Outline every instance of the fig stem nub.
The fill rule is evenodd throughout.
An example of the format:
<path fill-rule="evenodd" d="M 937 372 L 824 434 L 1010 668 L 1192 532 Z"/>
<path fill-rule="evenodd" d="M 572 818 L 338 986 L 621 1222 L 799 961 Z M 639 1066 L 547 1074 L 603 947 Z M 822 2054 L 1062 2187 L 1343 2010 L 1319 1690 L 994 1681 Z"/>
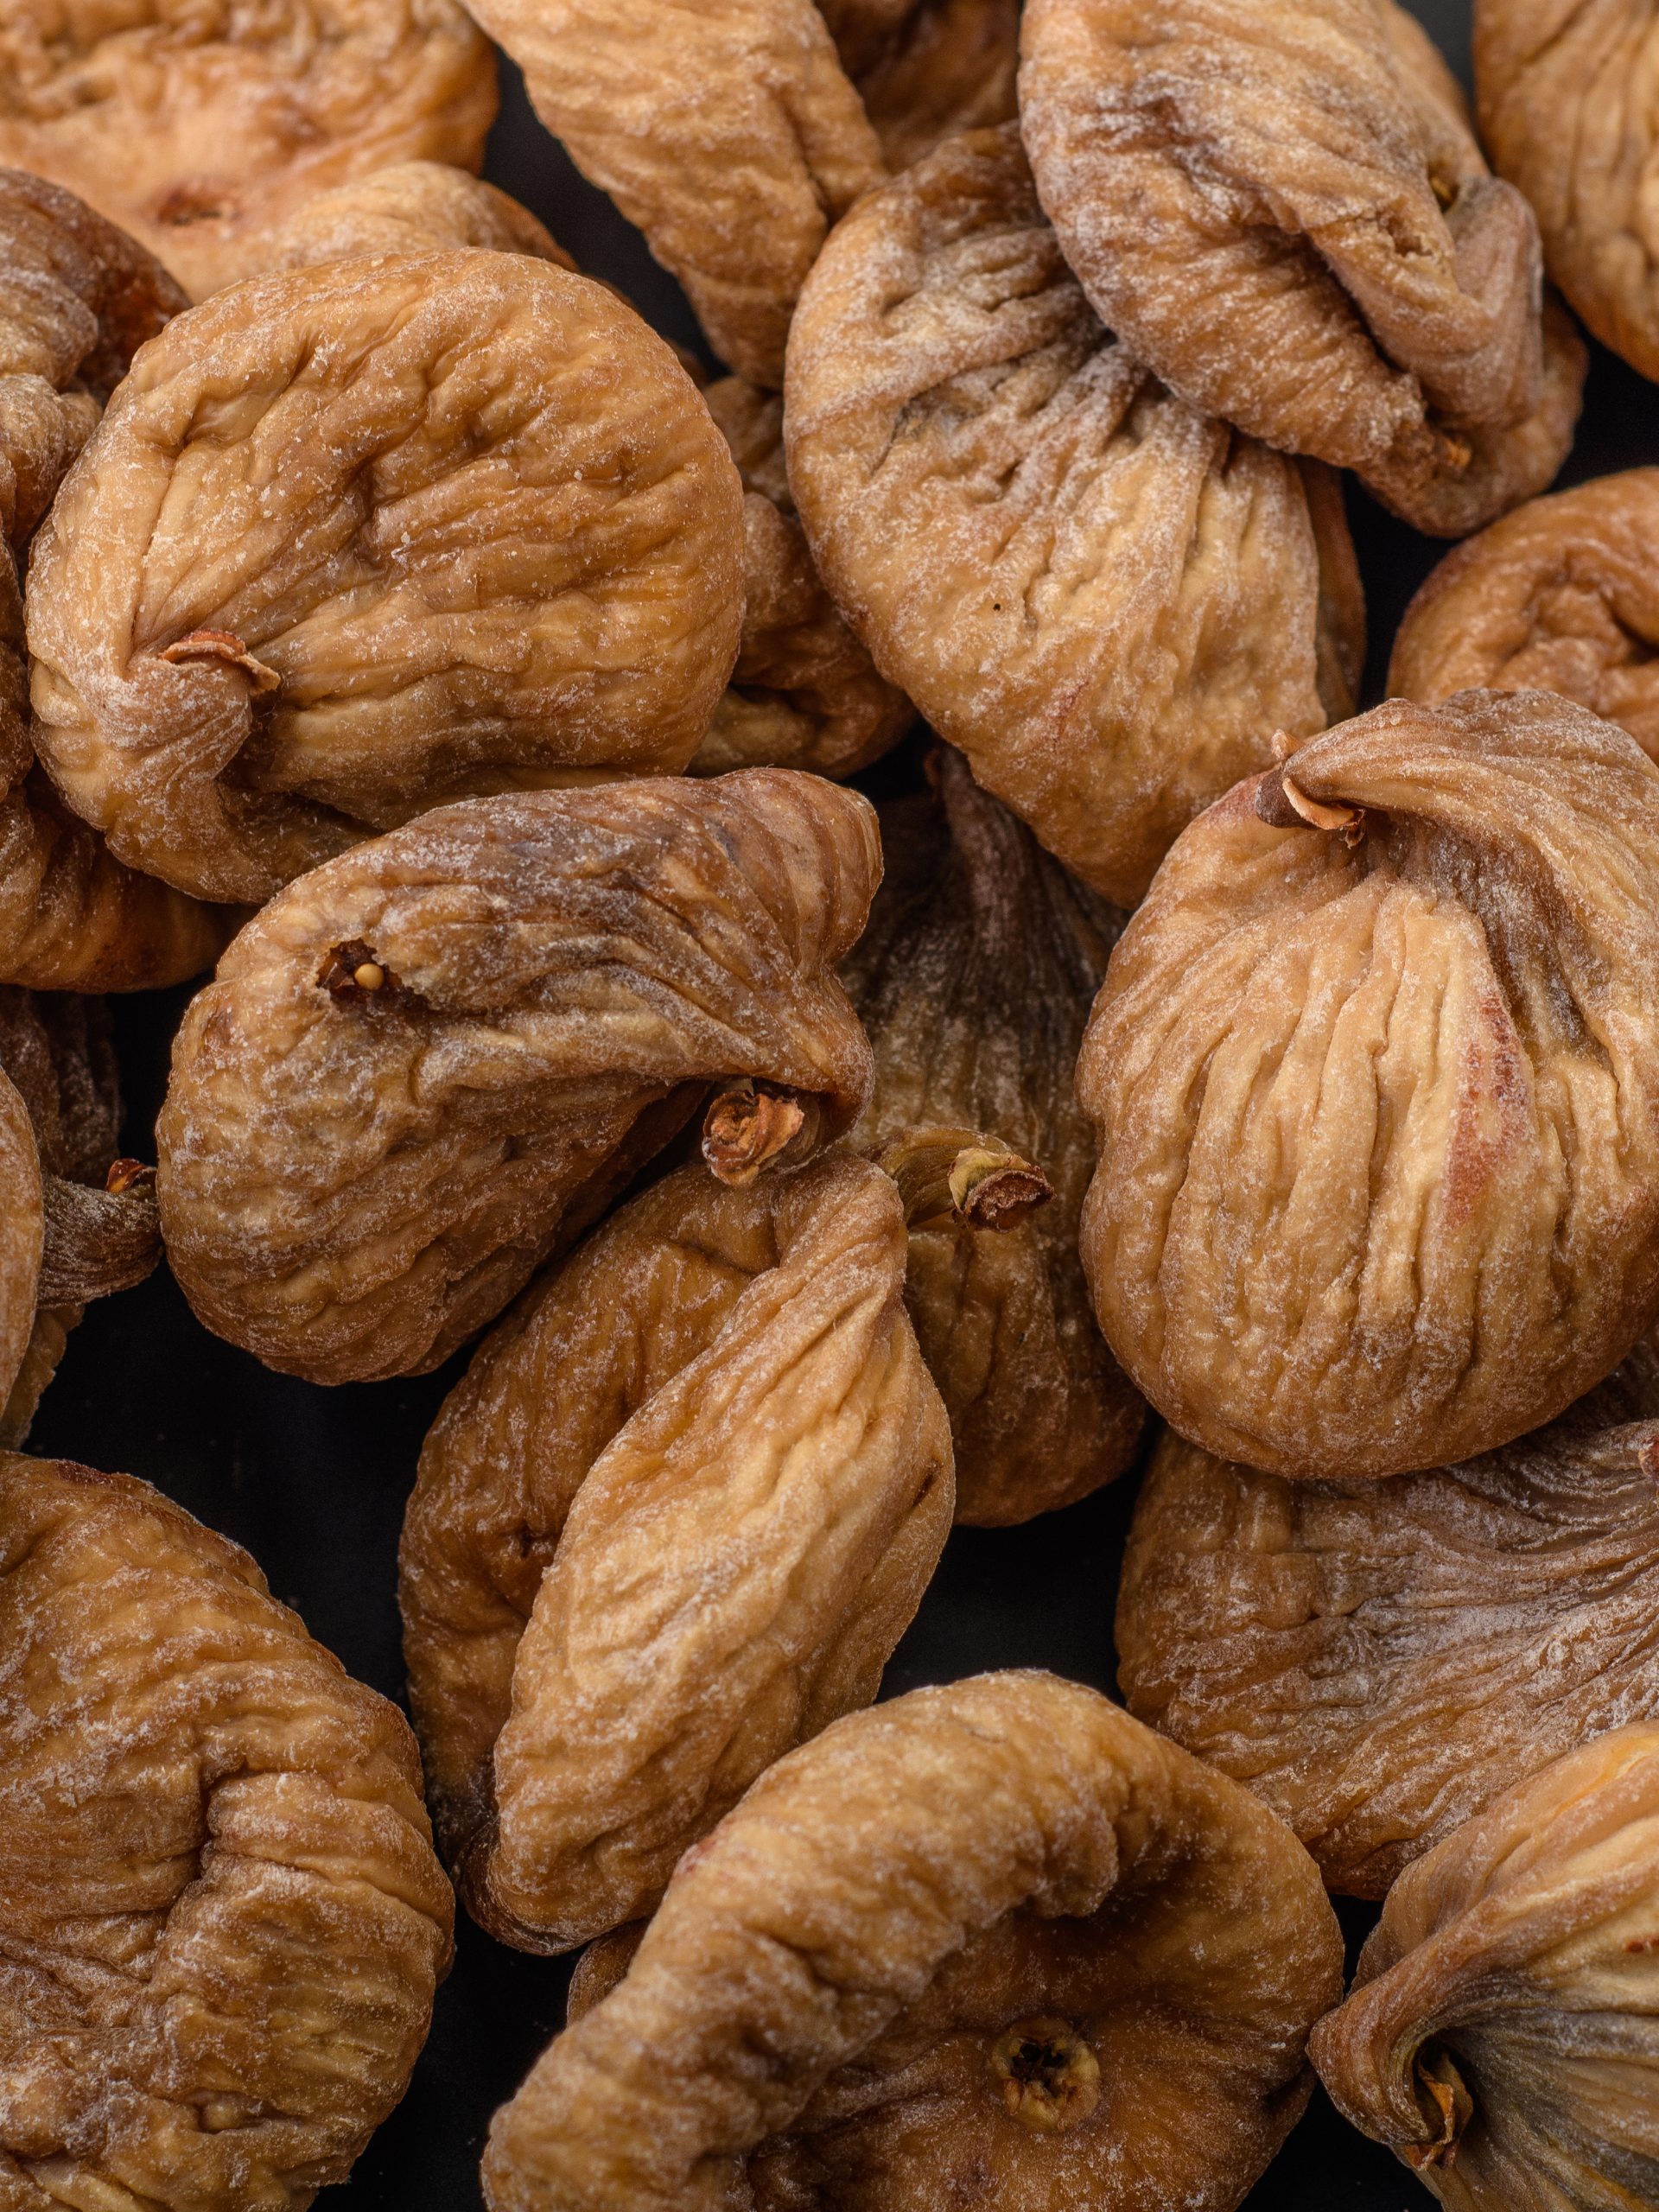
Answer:
<path fill-rule="evenodd" d="M 898 1185 L 905 1205 L 906 1225 L 913 1230 L 951 1224 L 1001 1233 L 1017 1227 L 1052 1198 L 1053 1191 L 1042 1170 L 999 1140 L 965 1128 L 927 1125 L 890 1138 L 875 1154 L 875 1162 Z"/>
<path fill-rule="evenodd" d="M 748 1188 L 768 1164 L 777 1160 L 798 1137 L 807 1121 L 807 1112 L 799 1097 L 786 1089 L 746 1078 L 721 1088 L 710 1100 L 703 1116 L 701 1147 L 703 1160 L 718 1179 L 732 1188 Z"/>

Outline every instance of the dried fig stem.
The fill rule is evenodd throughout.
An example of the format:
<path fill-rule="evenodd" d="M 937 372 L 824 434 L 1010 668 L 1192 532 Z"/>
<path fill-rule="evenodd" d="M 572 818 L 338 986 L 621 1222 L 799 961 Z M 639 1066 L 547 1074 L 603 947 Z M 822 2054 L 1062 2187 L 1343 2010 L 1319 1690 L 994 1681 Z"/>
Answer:
<path fill-rule="evenodd" d="M 1659 1480 L 1659 1421 L 1639 1421 L 1611 1427 L 1580 1444 L 1578 1455 L 1587 1463 L 1611 1474 L 1637 1474 Z"/>
<path fill-rule="evenodd" d="M 152 1272 L 162 1255 L 154 1169 L 124 1159 L 114 1164 L 104 1191 L 48 1174 L 42 1178 L 45 1203 L 45 1243 L 37 1296 L 41 1307 L 80 1305 L 138 1284 Z"/>
<path fill-rule="evenodd" d="M 1255 809 L 1259 818 L 1274 828 L 1311 827 L 1339 834 L 1350 849 L 1358 844 L 1364 836 L 1365 816 L 1363 809 L 1342 803 L 1332 804 L 1313 799 L 1300 787 L 1290 775 L 1287 765 L 1265 779 L 1257 792 Z"/>
<path fill-rule="evenodd" d="M 1403 2145 L 1406 2161 L 1415 2172 L 1452 2164 L 1459 2142 L 1473 2111 L 1473 2101 L 1457 2069 L 1445 2051 L 1439 2051 L 1419 2060 L 1416 2070 L 1418 2083 L 1427 2099 L 1425 2118 L 1438 2121 L 1438 2133 L 1430 2143 Z"/>
<path fill-rule="evenodd" d="M 888 1141 L 875 1155 L 876 1162 L 897 1184 L 905 1204 L 907 1225 L 913 1230 L 955 1224 L 977 1230 L 1004 1231 L 1014 1229 L 1050 1200 L 1053 1192 L 1042 1171 L 997 1139 L 963 1128 L 932 1126 L 907 1131 Z"/>
<path fill-rule="evenodd" d="M 711 1099 L 704 1113 L 701 1144 L 702 1156 L 710 1171 L 728 1187 L 745 1188 L 753 1183 L 763 1169 L 790 1154 L 798 1161 L 812 1151 L 819 1135 L 820 1118 L 816 1103 L 783 1087 L 745 1078 L 721 1089 Z"/>
<path fill-rule="evenodd" d="M 206 629 L 194 632 L 162 650 L 159 658 L 174 664 L 213 658 L 240 668 L 249 677 L 255 695 L 262 695 L 281 688 L 281 674 L 253 656 L 240 639 L 230 632 Z"/>

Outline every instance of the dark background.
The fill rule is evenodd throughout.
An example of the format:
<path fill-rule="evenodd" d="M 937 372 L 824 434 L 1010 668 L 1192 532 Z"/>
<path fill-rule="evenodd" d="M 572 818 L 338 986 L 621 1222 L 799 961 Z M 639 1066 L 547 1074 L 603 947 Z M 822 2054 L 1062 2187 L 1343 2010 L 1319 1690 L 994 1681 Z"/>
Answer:
<path fill-rule="evenodd" d="M 404 1692 L 394 1581 L 401 1514 L 423 1433 L 465 1361 L 417 1381 L 327 1389 L 272 1374 L 199 1326 L 164 1269 L 142 1288 L 91 1308 L 41 1409 L 29 1448 L 142 1475 L 254 1554 L 276 1591 L 356 1675 L 400 1701 Z M 1014 1530 L 959 1530 L 887 1676 L 886 1694 L 995 1667 L 1038 1664 L 1109 1690 L 1115 1687 L 1111 1621 L 1121 1546 L 1134 1499 L 1132 1478 L 1078 1507 Z M 527 1957 L 493 1942 L 462 1917 L 455 1968 L 439 1994 L 433 2032 L 404 2103 L 374 2139 L 349 2182 L 321 2200 L 343 2212 L 469 2212 L 480 2202 L 475 2170 L 489 2117 L 562 2023 L 568 1963 Z M 677 289 L 603 197 L 586 186 L 532 117 L 514 71 L 503 66 L 503 110 L 490 145 L 486 175 L 532 208 L 584 269 L 611 279 L 669 336 L 700 349 L 695 321 Z M 1249 2212 L 1413 2212 L 1431 2200 L 1392 2157 L 1347 2128 L 1318 2092 L 1313 2107 L 1248 2202 Z M 1371 643 L 1369 702 L 1379 696 L 1390 639 L 1405 602 L 1445 550 L 1393 521 L 1351 486 L 1349 507 L 1368 594 Z M 1659 457 L 1654 388 L 1596 348 L 1578 442 L 1563 483 Z M 165 1080 L 168 1046 L 188 992 L 115 1002 L 129 1109 L 126 1149 L 153 1159 L 152 1124 Z M 1416 10 L 1467 81 L 1468 0 L 1414 0 Z M 1342 1906 L 1351 1938 L 1363 1936 L 1371 1910 Z"/>

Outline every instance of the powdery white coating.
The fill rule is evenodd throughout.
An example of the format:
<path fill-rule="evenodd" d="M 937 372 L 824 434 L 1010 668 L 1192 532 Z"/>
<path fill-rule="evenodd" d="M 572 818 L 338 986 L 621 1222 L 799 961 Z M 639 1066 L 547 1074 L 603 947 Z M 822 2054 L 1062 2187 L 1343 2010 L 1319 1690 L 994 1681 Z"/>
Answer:
<path fill-rule="evenodd" d="M 880 148 L 857 93 L 843 73 L 826 25 L 810 0 L 477 0 L 472 12 L 523 70 L 532 105 L 588 179 L 608 193 L 685 289 L 715 351 L 733 370 L 764 386 L 781 382 L 785 332 L 799 288 L 834 220 L 886 174 Z"/>
<path fill-rule="evenodd" d="M 1312 2051 L 1325 2086 L 1350 2120 L 1393 2149 L 1450 2212 L 1601 2212 L 1659 2202 L 1659 1726 L 1627 1727 L 1567 1755 L 1515 1787 L 1404 1872 L 1363 1951 L 1349 2000 L 1315 2028 Z"/>
<path fill-rule="evenodd" d="M 1569 444 L 1583 361 L 1562 393 L 1562 360 L 1546 376 L 1541 341 L 1541 258 L 1536 227 L 1521 195 L 1488 174 L 1453 81 L 1420 27 L 1390 0 L 1284 0 L 1241 10 L 1223 0 L 1033 0 L 1021 20 L 1020 118 L 1042 200 L 1090 299 L 1117 336 L 1189 401 L 1281 448 L 1355 469 L 1397 513 L 1430 532 L 1460 535 L 1548 483 Z"/>
<path fill-rule="evenodd" d="M 178 318 L 136 364 L 67 481 L 35 549 L 28 607 L 37 747 L 61 790 L 122 857 L 203 897 L 255 900 L 366 834 L 471 792 L 682 768 L 701 739 L 738 650 L 743 554 L 741 485 L 722 439 L 669 347 L 607 289 L 525 254 L 474 250 L 344 261 L 250 281 Z"/>
<path fill-rule="evenodd" d="M 280 1369 L 322 1382 L 370 1378 L 430 1368 L 493 1318 L 556 1248 L 566 1248 L 701 1102 L 709 1085 L 749 1074 L 811 1096 L 834 1134 L 855 1116 L 869 1086 L 869 1051 L 834 971 L 861 927 L 880 869 L 874 810 L 856 793 L 786 771 L 753 770 L 704 783 L 677 779 L 464 802 L 366 845 L 294 882 L 244 929 L 185 1016 L 157 1134 L 162 1220 L 174 1271 L 205 1324 Z M 336 994 L 319 981 L 340 947 L 353 948 Z M 388 980 L 372 990 L 348 981 L 368 957 Z"/>
<path fill-rule="evenodd" d="M 773 2212 L 806 2202 L 943 2212 L 976 2196 L 1014 2212 L 1179 2205 L 1186 2212 L 1232 2212 L 1305 2104 L 1307 2027 L 1340 1992 L 1340 1937 L 1310 1860 L 1266 1808 L 1086 1689 L 1039 1673 L 1006 1673 L 919 1691 L 842 1720 L 772 1767 L 708 1840 L 683 1859 L 623 1980 L 554 2042 L 493 2124 L 482 2171 L 493 2212 L 639 2212 L 743 2204 Z M 1013 2118 L 988 2055 L 1007 2028 L 1057 2013 L 1096 2056 L 1102 2094 L 1077 2125 L 1036 2133 Z"/>
<path fill-rule="evenodd" d="M 1014 126 L 954 138 L 855 209 L 837 228 L 806 285 L 791 334 L 785 430 L 791 480 L 818 570 L 880 668 L 1058 856 L 1104 896 L 1133 905 L 1178 831 L 1233 779 L 1267 761 L 1274 728 L 1307 735 L 1350 707 L 1363 645 L 1357 579 L 1338 499 L 1310 500 L 1300 467 L 1199 414 L 1166 391 L 1099 326 L 1037 204 Z"/>
<path fill-rule="evenodd" d="M 411 1695 L 445 1845 L 470 1908 L 497 1934 L 529 1949 L 563 1950 L 652 1909 L 682 1852 L 708 1832 L 772 1759 L 875 1694 L 886 1661 L 913 1614 L 949 1531 L 953 1498 L 949 1424 L 903 1310 L 906 1230 L 897 1190 L 874 1166 L 838 1155 L 739 1191 L 721 1186 L 701 1164 L 682 1169 L 614 1214 L 486 1339 L 429 1437 L 405 1524 L 400 1574 Z"/>
<path fill-rule="evenodd" d="M 394 1707 L 349 1677 L 269 1590 L 249 1556 L 131 1478 L 6 1453 L 0 1460 L 0 1811 L 7 1840 L 0 1891 L 4 2000 L 0 2005 L 0 2201 L 11 2212 L 88 2205 L 189 2212 L 302 2212 L 324 2184 L 340 2180 L 403 2093 L 429 2027 L 435 1985 L 448 1962 L 454 1901 L 431 1849 L 414 1741 Z"/>
<path fill-rule="evenodd" d="M 1621 730 L 1546 694 L 1465 692 L 1436 709 L 1392 702 L 1303 746 L 1278 777 L 1243 783 L 1179 840 L 1115 951 L 1079 1060 L 1078 1097 L 1096 1125 L 1101 1158 L 1083 1221 L 1082 1253 L 1103 1329 L 1131 1378 L 1179 1432 L 1221 1456 L 1282 1474 L 1349 1479 L 1446 1464 L 1503 1443 L 1554 1416 L 1609 1371 L 1659 1316 L 1659 770 Z M 1299 820 L 1291 789 L 1336 827 Z"/>
<path fill-rule="evenodd" d="M 537 219 L 505 192 L 461 168 L 433 160 L 400 162 L 320 191 L 301 205 L 276 232 L 270 248 L 270 269 L 298 269 L 338 259 L 386 253 L 467 248 L 522 252 L 573 270 L 575 265 Z"/>
<path fill-rule="evenodd" d="M 820 10 L 830 28 L 843 67 L 857 88 L 890 168 L 896 173 L 957 131 L 1011 121 L 1017 111 L 1018 0 L 821 0 Z"/>
<path fill-rule="evenodd" d="M 0 160 L 67 186 L 155 252 L 195 299 L 269 265 L 270 232 L 311 194 L 397 162 L 421 157 L 477 169 L 497 105 L 494 53 L 454 0 L 269 0 L 253 15 L 231 0 L 204 0 L 186 9 L 157 0 L 91 0 L 69 10 L 48 0 L 5 0 L 0 6 Z"/>

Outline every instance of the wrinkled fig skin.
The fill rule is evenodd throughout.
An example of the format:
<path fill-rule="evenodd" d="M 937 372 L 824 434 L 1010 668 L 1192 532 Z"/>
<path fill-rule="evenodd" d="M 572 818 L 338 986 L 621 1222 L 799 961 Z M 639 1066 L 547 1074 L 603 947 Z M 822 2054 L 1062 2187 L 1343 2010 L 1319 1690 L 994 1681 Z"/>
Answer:
<path fill-rule="evenodd" d="M 1307 2029 L 1340 1993 L 1341 1942 L 1313 1866 L 1282 1825 L 1247 1793 L 1141 1727 L 1095 1692 L 1039 1673 L 1005 1673 L 918 1691 L 841 1721 L 772 1767 L 708 1840 L 683 1859 L 621 1982 L 554 2042 L 493 2126 L 483 2166 L 492 2212 L 676 2212 L 693 2202 L 780 2212 L 805 2203 L 937 2212 L 975 2200 L 1022 2212 L 1085 2203 L 1101 2212 L 1179 2203 L 1185 2212 L 1232 2212 L 1306 2103 Z"/>
<path fill-rule="evenodd" d="M 849 776 L 889 749 L 914 721 L 914 710 L 902 692 L 882 678 L 818 578 L 789 492 L 784 459 L 781 399 L 734 376 L 709 385 L 702 394 L 731 450 L 743 480 L 746 576 L 743 628 L 736 667 L 690 768 L 695 774 L 721 773 L 742 766 L 785 766 L 835 777 Z"/>
<path fill-rule="evenodd" d="M 1450 2212 L 1631 2212 L 1659 2202 L 1659 1727 L 1644 1723 L 1599 1738 L 1519 1783 L 1400 1877 L 1361 1955 L 1352 1993 L 1313 2031 L 1312 2053 L 1325 2088 L 1351 2121 L 1394 2150 Z"/>
<path fill-rule="evenodd" d="M 708 1832 L 772 1759 L 875 1694 L 886 1660 L 912 1616 L 949 1532 L 953 1499 L 949 1423 L 903 1309 L 906 1232 L 897 1191 L 866 1162 L 834 1156 L 740 1191 L 723 1188 L 700 1164 L 679 1170 L 613 1217 L 484 1343 L 429 1438 L 404 1529 L 401 1587 L 411 1695 L 443 1842 L 470 1908 L 495 1934 L 530 1949 L 562 1951 L 652 1909 L 682 1852 Z"/>
<path fill-rule="evenodd" d="M 1336 1891 L 1380 1898 L 1402 1870 L 1519 1778 L 1586 1740 L 1637 1719 L 1659 1719 L 1659 1361 L 1647 1345 L 1567 1414 L 1530 1437 L 1462 1465 L 1370 1484 L 1294 1483 L 1222 1461 L 1166 1432 L 1141 1491 L 1116 1609 L 1120 1680 L 1131 1712 L 1249 1786 L 1290 1824 Z"/>
<path fill-rule="evenodd" d="M 939 804 L 906 798 L 882 810 L 888 874 L 842 976 L 875 1052 L 875 1089 L 850 1141 L 869 1153 L 908 1130 L 952 1122 L 988 1129 L 1043 1168 L 1055 1196 L 1021 1227 L 995 1235 L 955 1226 L 912 1230 L 906 1297 L 921 1345 L 952 1417 L 959 1521 L 1005 1526 L 1073 1502 L 1122 1473 L 1134 1457 L 1147 1412 L 1099 1336 L 1077 1252 L 1078 1221 L 1093 1165 L 1092 1134 L 1073 1096 L 1073 1072 L 1090 1007 L 1123 917 L 1073 882 L 1014 817 L 974 784 L 964 762 L 947 747 L 937 758 Z"/>
<path fill-rule="evenodd" d="M 1470 687 L 1555 691 L 1625 728 L 1651 757 L 1659 758 L 1659 582 L 1654 556 L 1659 543 L 1659 468 L 1639 468 L 1598 479 L 1561 493 L 1528 503 L 1446 556 L 1417 591 L 1395 638 L 1389 675 L 1389 693 L 1430 704 Z"/>
<path fill-rule="evenodd" d="M 1461 534 L 1546 485 L 1566 456 L 1578 400 L 1545 376 L 1541 337 L 1541 255 L 1535 223 L 1520 194 L 1488 175 L 1456 86 L 1421 29 L 1390 0 L 1280 0 L 1240 10 L 1222 0 L 1033 0 L 1022 16 L 1021 118 L 1040 197 L 1085 291 L 1107 324 L 1173 391 L 1274 445 L 1354 469 L 1403 518 L 1433 534 Z"/>
<path fill-rule="evenodd" d="M 157 2212 L 302 2212 L 322 2185 L 340 2180 L 402 2094 L 428 2030 L 435 1987 L 449 1956 L 454 1900 L 431 1849 L 413 1738 L 392 1705 L 351 1679 L 269 1591 L 252 1560 L 134 1478 L 9 1454 L 0 1456 L 0 1648 L 5 1654 L 0 1736 L 0 2199 L 9 2212 L 49 2212 L 66 2205 L 157 2207 Z"/>
<path fill-rule="evenodd" d="M 15 1410 L 8 1404 L 23 1370 L 35 1323 L 45 1230 L 44 1198 L 39 1155 L 27 1105 L 10 1077 L 0 1068 L 0 1393 L 1 1421 Z M 33 1409 L 25 1390 L 15 1411 L 23 1426 Z"/>
<path fill-rule="evenodd" d="M 786 330 L 799 288 L 834 220 L 886 174 L 877 137 L 812 0 L 478 0 L 475 17 L 523 70 L 532 105 L 588 179 L 607 193 L 684 288 L 715 353 L 734 372 L 765 387 L 781 384 Z"/>
<path fill-rule="evenodd" d="M 524 253 L 574 271 L 576 265 L 537 219 L 510 195 L 466 171 L 434 161 L 411 160 L 387 167 L 318 193 L 302 205 L 280 228 L 271 242 L 270 267 L 296 270 L 342 259 L 390 253 L 470 248 Z"/>
<path fill-rule="evenodd" d="M 176 319 L 130 373 L 68 479 L 35 546 L 28 600 L 36 746 L 60 787 L 121 857 L 202 897 L 256 901 L 372 830 L 473 793 L 682 768 L 697 747 L 738 652 L 744 563 L 741 480 L 708 411 L 666 345 L 607 289 L 525 254 L 474 250 L 347 261 L 255 279 Z"/>
<path fill-rule="evenodd" d="M 499 1313 L 540 1265 L 570 1243 L 722 1078 L 748 1073 L 804 1094 L 822 1109 L 826 1139 L 851 1123 L 868 1093 L 870 1052 L 834 971 L 861 929 L 880 869 L 874 812 L 862 798 L 813 778 L 760 769 L 702 784 L 681 779 L 465 802 L 358 849 L 291 885 L 245 928 L 185 1015 L 158 1132 L 162 1220 L 172 1268 L 204 1323 L 278 1369 L 321 1382 L 370 1379 L 433 1367 Z"/>
<path fill-rule="evenodd" d="M 453 0 L 270 0 L 255 16 L 230 0 L 206 0 L 187 10 L 159 0 L 92 0 L 71 10 L 24 0 L 0 0 L 0 160 L 69 188 L 154 253 L 195 300 L 270 265 L 270 233 L 312 194 L 392 163 L 420 157 L 477 169 L 497 107 L 495 60 L 488 42 Z"/>
<path fill-rule="evenodd" d="M 808 281 L 791 333 L 785 423 L 790 476 L 818 571 L 879 667 L 1056 855 L 1106 898 L 1133 905 L 1179 830 L 1236 778 L 1267 763 L 1274 728 L 1307 735 L 1349 709 L 1361 652 L 1358 583 L 1338 500 L 1313 514 L 1299 466 L 1204 417 L 1160 389 L 1101 327 L 1070 274 L 1033 195 L 1016 127 L 957 137 L 862 204 L 839 226 Z M 1323 620 L 1339 607 L 1345 620 L 1333 639 Z"/>
<path fill-rule="evenodd" d="M 1659 983 L 1650 953 L 1659 925 L 1659 769 L 1619 729 L 1548 695 L 1466 692 L 1435 709 L 1393 702 L 1302 747 L 1279 772 L 1241 785 L 1181 838 L 1116 949 L 1079 1060 L 1078 1093 L 1101 1146 L 1080 1248 L 1103 1329 L 1129 1376 L 1177 1431 L 1221 1456 L 1291 1477 L 1356 1479 L 1448 1464 L 1505 1443 L 1558 1414 L 1610 1371 L 1659 1315 Z"/>
<path fill-rule="evenodd" d="M 1015 118 L 1019 0 L 821 0 L 820 10 L 829 25 L 843 67 L 857 88 L 891 170 L 899 171 L 959 130 L 997 124 Z"/>

